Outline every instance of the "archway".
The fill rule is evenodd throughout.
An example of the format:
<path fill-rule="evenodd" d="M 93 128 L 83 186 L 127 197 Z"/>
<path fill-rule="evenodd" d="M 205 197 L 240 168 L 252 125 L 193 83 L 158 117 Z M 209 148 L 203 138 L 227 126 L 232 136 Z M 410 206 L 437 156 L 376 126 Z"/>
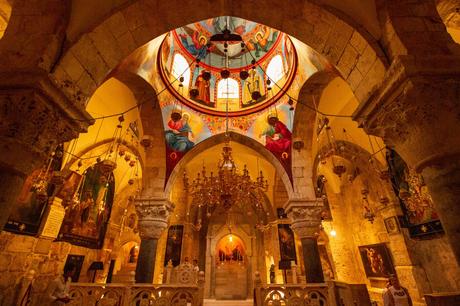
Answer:
<path fill-rule="evenodd" d="M 82 35 L 76 44 L 70 47 L 57 66 L 54 75 L 59 82 L 74 82 L 81 91 L 80 97 L 89 96 L 110 71 L 125 57 L 141 46 L 164 33 L 189 23 L 223 15 L 235 16 L 262 23 L 294 36 L 326 57 L 332 64 L 337 66 L 345 78 L 349 81 L 359 100 L 363 100 L 369 96 L 373 86 L 381 80 L 385 72 L 386 62 L 382 52 L 370 35 L 357 26 L 348 18 L 346 22 L 334 11 L 329 11 L 320 6 L 307 1 L 291 1 L 282 4 L 272 1 L 242 6 L 233 2 L 224 2 L 217 4 L 202 3 L 207 9 L 195 9 L 201 5 L 175 2 L 153 6 L 147 2 L 138 1 L 122 8 L 116 13 L 104 20 L 90 33 Z M 128 27 L 129 31 L 120 34 L 119 25 Z M 80 67 L 78 73 L 69 66 L 75 64 Z M 277 8 L 278 14 L 273 14 L 273 8 Z M 183 14 L 175 14 L 178 10 Z M 92 67 L 97 63 L 99 67 Z M 169 22 L 160 22 L 165 19 Z M 300 16 L 297 12 L 303 12 Z"/>
<path fill-rule="evenodd" d="M 217 243 L 214 253 L 217 258 L 215 261 L 215 299 L 246 299 L 248 294 L 247 290 L 248 282 L 248 275 L 247 270 L 249 265 L 244 241 L 237 235 L 230 233 L 221 238 Z M 235 284 L 232 286 L 228 286 L 228 284 Z"/>
<path fill-rule="evenodd" d="M 166 196 L 171 193 L 171 189 L 176 180 L 182 176 L 183 167 L 191 161 L 195 156 L 216 145 L 224 143 L 228 140 L 241 144 L 259 153 L 264 158 L 273 165 L 278 175 L 283 182 L 289 197 L 293 197 L 293 192 L 292 185 L 288 176 L 288 175 L 281 164 L 272 153 L 265 149 L 263 145 L 249 137 L 233 132 L 229 132 L 227 137 L 225 133 L 216 135 L 205 140 L 200 143 L 188 152 L 180 161 L 176 166 L 170 176 L 166 183 L 165 192 Z"/>

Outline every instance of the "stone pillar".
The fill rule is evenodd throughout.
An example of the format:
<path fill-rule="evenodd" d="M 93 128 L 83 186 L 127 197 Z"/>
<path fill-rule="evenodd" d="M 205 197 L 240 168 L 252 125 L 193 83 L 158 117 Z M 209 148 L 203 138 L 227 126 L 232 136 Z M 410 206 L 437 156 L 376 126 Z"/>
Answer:
<path fill-rule="evenodd" d="M 286 204 L 285 209 L 291 221 L 291 227 L 301 240 L 307 283 L 324 283 L 324 278 L 317 243 L 318 232 L 321 221 L 320 215 L 323 207 L 322 201 L 312 200 L 291 200 Z"/>
<path fill-rule="evenodd" d="M 460 264 L 460 221 L 460 206 L 458 202 L 460 195 L 460 108 L 458 102 L 460 98 L 460 57 L 448 56 L 417 57 L 407 56 L 399 56 L 393 62 L 387 74 L 386 79 L 375 91 L 368 101 L 361 104 L 354 114 L 354 118 L 367 133 L 382 137 L 387 145 L 394 148 L 407 164 L 422 174 L 432 197 L 438 214 L 457 260 Z"/>
<path fill-rule="evenodd" d="M 58 144 L 65 142 L 77 137 L 79 133 L 87 131 L 87 127 L 95 122 L 92 117 L 83 109 L 65 96 L 62 92 L 49 78 L 47 73 L 43 71 L 23 71 L 22 73 L 2 72 L 0 79 L 0 147 L 2 154 L 0 154 L 0 229 L 4 226 L 10 214 L 10 209 L 14 204 L 26 177 L 34 170 L 42 166 Z"/>
<path fill-rule="evenodd" d="M 139 233 L 141 238 L 141 242 L 138 259 L 136 267 L 136 275 L 135 277 L 136 283 L 153 283 L 156 252 L 158 240 L 163 230 L 167 228 L 169 216 L 174 206 L 167 200 L 163 198 L 141 198 L 135 200 L 136 211 L 138 216 L 138 221 Z"/>

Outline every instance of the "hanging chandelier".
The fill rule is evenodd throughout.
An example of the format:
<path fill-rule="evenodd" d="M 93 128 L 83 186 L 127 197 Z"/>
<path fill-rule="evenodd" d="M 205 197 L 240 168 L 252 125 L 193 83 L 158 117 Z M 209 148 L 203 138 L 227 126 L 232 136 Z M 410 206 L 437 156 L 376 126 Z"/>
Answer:
<path fill-rule="evenodd" d="M 268 189 L 268 182 L 264 177 L 262 170 L 254 182 L 251 178 L 249 172 L 245 164 L 240 172 L 234 161 L 232 155 L 232 149 L 227 141 L 222 150 L 222 159 L 218 162 L 217 175 L 212 171 L 208 174 L 204 165 L 201 173 L 198 173 L 196 178 L 190 183 L 186 171 L 184 171 L 183 181 L 185 190 L 192 198 L 192 205 L 197 207 L 206 209 L 206 214 L 208 218 L 216 208 L 221 207 L 227 212 L 234 207 L 238 207 L 245 211 L 250 211 L 251 207 L 262 210 L 265 199 L 264 194 Z"/>

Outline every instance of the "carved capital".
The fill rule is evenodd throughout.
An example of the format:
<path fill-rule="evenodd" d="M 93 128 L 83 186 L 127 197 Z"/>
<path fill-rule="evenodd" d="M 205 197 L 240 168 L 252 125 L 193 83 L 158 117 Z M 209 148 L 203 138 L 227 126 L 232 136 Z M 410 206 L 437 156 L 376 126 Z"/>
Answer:
<path fill-rule="evenodd" d="M 93 124 L 94 120 L 86 111 L 69 100 L 65 96 L 52 82 L 45 71 L 29 71 L 21 73 L 4 73 L 0 81 L 0 138 L 4 154 L 0 158 L 1 163 L 23 173 L 28 173 L 32 169 L 40 165 L 49 154 L 58 144 L 76 138 L 80 132 L 86 132 L 89 125 Z"/>
<path fill-rule="evenodd" d="M 321 213 L 323 209 L 323 203 L 321 199 L 316 200 L 291 200 L 287 202 L 285 206 L 285 210 L 288 216 L 291 221 L 291 227 L 296 234 L 301 238 L 316 238 L 318 233 L 321 222 Z"/>
<path fill-rule="evenodd" d="M 167 200 L 163 198 L 140 198 L 135 200 L 135 204 L 136 210 L 138 217 L 138 224 L 139 232 L 141 239 L 158 239 L 163 231 L 168 225 L 168 220 L 171 213 L 173 211 L 174 205 Z"/>
<path fill-rule="evenodd" d="M 405 161 L 419 171 L 431 164 L 444 162 L 448 157 L 460 156 L 460 137 L 458 133 L 458 128 L 460 124 L 460 110 L 458 103 L 460 96 L 460 57 L 448 56 L 435 56 L 420 58 L 408 56 L 402 56 L 395 59 L 388 71 L 385 79 L 366 102 L 361 104 L 354 114 L 354 118 L 367 133 L 381 137 L 385 140 L 385 143 L 395 148 Z"/>

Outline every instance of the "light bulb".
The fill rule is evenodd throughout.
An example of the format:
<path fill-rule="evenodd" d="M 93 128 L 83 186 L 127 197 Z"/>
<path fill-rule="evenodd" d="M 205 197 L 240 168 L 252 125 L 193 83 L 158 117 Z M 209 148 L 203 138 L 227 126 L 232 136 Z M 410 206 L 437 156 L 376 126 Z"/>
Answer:
<path fill-rule="evenodd" d="M 335 237 L 337 234 L 335 230 L 333 228 L 330 232 L 330 235 L 333 237 Z"/>
<path fill-rule="evenodd" d="M 231 234 L 229 237 L 229 241 L 232 242 L 233 240 L 233 238 Z"/>

